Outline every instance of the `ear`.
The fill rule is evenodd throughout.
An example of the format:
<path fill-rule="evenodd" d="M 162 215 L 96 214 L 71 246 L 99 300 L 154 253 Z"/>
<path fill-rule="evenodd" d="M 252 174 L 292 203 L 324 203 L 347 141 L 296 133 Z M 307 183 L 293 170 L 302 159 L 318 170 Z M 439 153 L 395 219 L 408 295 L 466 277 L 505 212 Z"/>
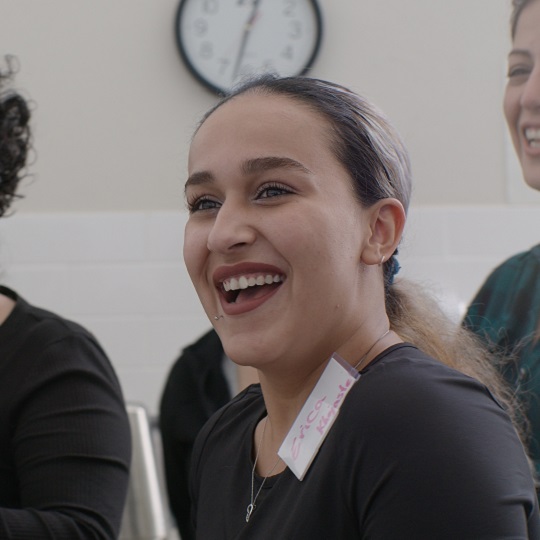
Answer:
<path fill-rule="evenodd" d="M 406 219 L 406 214 L 402 204 L 397 199 L 391 198 L 387 198 L 379 201 L 373 205 L 368 209 L 369 215 L 369 235 L 364 246 L 361 257 L 362 262 L 368 265 L 380 264 L 382 260 L 386 261 L 394 252 L 400 242 Z"/>

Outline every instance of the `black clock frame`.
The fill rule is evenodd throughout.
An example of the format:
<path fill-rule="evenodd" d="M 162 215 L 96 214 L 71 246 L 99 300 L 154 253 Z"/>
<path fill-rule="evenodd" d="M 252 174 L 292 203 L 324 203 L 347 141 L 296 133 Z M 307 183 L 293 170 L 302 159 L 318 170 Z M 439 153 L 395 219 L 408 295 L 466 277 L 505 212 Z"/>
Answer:
<path fill-rule="evenodd" d="M 198 80 L 202 85 L 215 94 L 222 96 L 227 95 L 228 90 L 217 86 L 206 79 L 197 69 L 193 64 L 186 51 L 182 40 L 182 36 L 180 30 L 182 16 L 184 7 L 189 0 L 180 0 L 176 13 L 174 21 L 174 30 L 176 46 L 185 65 L 194 78 Z M 316 41 L 311 55 L 300 72 L 295 75 L 303 76 L 310 70 L 318 55 L 321 47 L 323 32 L 323 22 L 322 13 L 319 5 L 318 0 L 309 0 L 312 4 L 316 20 Z"/>

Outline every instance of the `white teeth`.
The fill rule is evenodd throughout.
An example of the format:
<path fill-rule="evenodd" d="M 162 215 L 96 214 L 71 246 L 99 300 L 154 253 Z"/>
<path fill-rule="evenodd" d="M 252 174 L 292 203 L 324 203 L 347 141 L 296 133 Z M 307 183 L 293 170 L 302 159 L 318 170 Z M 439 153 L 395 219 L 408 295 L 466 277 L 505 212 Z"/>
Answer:
<path fill-rule="evenodd" d="M 277 274 L 275 275 L 266 274 L 268 275 L 260 275 L 256 277 L 252 276 L 248 277 L 242 276 L 238 278 L 231 278 L 228 280 L 224 280 L 222 284 L 223 288 L 226 292 L 242 289 L 247 289 L 248 287 L 259 286 L 276 283 L 283 281 L 283 277 Z"/>
<path fill-rule="evenodd" d="M 540 128 L 537 129 L 533 128 L 527 128 L 525 131 L 525 136 L 529 142 L 533 142 L 540 141 Z"/>
<path fill-rule="evenodd" d="M 223 284 L 225 291 L 236 290 L 240 289 L 239 285 L 238 280 L 234 278 L 231 278 L 230 281 L 224 281 Z"/>

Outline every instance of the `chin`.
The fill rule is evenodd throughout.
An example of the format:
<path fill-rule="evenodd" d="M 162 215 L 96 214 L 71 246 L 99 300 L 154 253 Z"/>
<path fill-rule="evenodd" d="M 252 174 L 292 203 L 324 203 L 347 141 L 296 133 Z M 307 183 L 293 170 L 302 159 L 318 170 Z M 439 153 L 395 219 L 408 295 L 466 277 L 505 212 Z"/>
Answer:
<path fill-rule="evenodd" d="M 243 366 L 250 366 L 257 368 L 271 360 L 273 355 L 271 353 L 275 347 L 273 348 L 263 347 L 259 341 L 258 343 L 248 339 L 243 341 L 238 335 L 237 337 L 228 339 L 226 337 L 222 339 L 224 350 L 228 357 L 232 359 L 237 364 Z"/>
<path fill-rule="evenodd" d="M 526 184 L 531 188 L 535 190 L 540 191 L 540 171 L 535 172 L 534 174 L 532 173 L 528 173 L 528 172 L 524 170 L 523 173 L 524 179 Z"/>

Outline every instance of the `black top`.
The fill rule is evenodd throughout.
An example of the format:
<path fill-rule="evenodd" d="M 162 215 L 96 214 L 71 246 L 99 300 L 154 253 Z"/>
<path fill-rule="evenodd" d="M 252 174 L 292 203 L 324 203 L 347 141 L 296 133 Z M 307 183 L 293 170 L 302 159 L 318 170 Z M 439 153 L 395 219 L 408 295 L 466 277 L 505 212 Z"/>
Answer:
<path fill-rule="evenodd" d="M 6 287 L 0 287 L 0 293 L 16 300 L 15 308 L 0 328 L 0 539 L 10 540 L 65 539 L 116 539 L 119 530 L 128 483 L 131 443 L 128 420 L 118 380 L 105 354 L 93 337 L 80 326 L 29 304 Z"/>
<path fill-rule="evenodd" d="M 166 483 L 170 507 L 183 540 L 193 540 L 195 535 L 191 520 L 191 505 L 188 485 L 191 455 L 195 439 L 201 428 L 214 413 L 231 399 L 231 394 L 222 368 L 224 351 L 220 340 L 215 330 L 210 330 L 195 342 L 184 349 L 169 373 L 160 403 L 160 422 Z"/>
<path fill-rule="evenodd" d="M 201 432 L 195 444 L 191 486 L 198 539 L 314 540 L 341 539 L 459 540 L 540 538 L 538 506 L 528 462 L 521 444 L 507 415 L 483 385 L 427 356 L 409 344 L 400 344 L 387 349 L 366 368 L 343 402 L 339 415 L 301 483 L 289 469 L 266 480 L 249 523 L 245 522 L 246 508 L 250 501 L 253 433 L 258 421 L 266 413 L 260 385 L 252 385 L 214 415 Z M 257 491 L 262 479 L 258 478 L 255 487 Z"/>

